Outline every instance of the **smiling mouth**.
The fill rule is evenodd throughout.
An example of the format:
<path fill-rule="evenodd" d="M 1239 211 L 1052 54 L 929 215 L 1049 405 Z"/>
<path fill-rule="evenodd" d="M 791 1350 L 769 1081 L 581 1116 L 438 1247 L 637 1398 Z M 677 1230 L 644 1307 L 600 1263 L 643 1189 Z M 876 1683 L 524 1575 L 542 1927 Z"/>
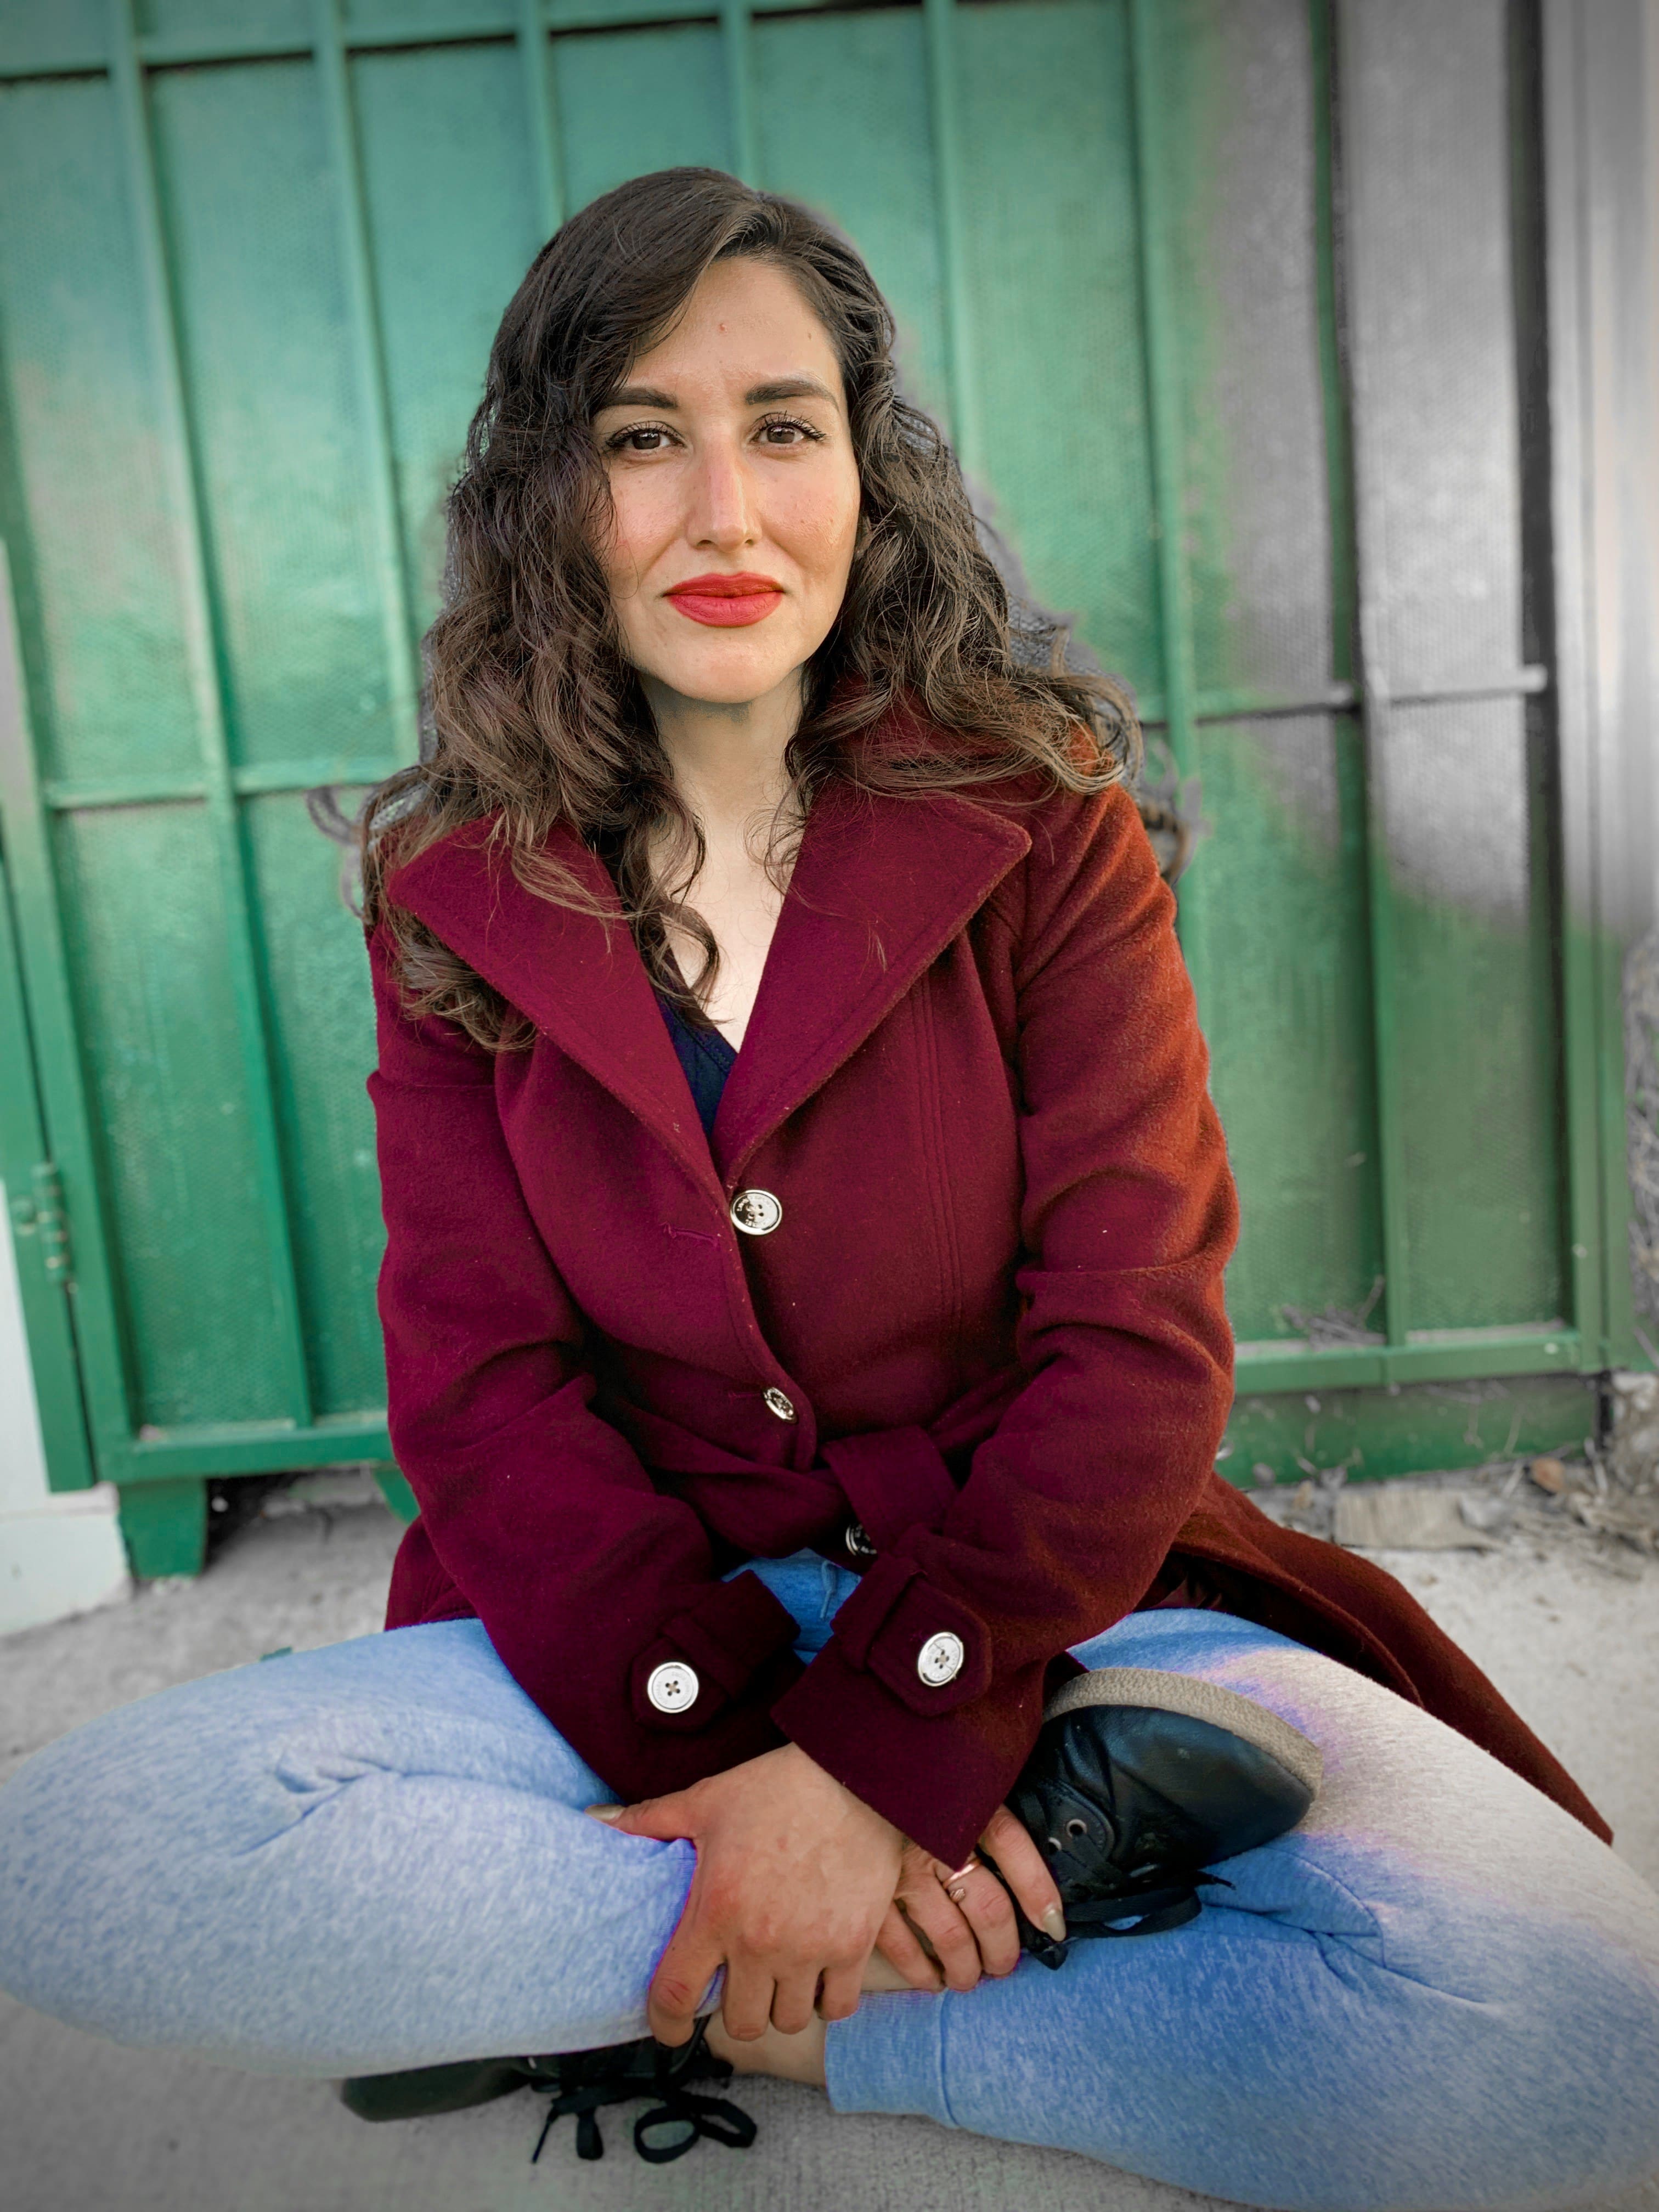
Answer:
<path fill-rule="evenodd" d="M 688 580 L 665 594 L 678 611 L 705 626 L 730 627 L 750 626 L 763 620 L 781 604 L 785 593 L 774 579 L 754 574 L 711 574 Z"/>

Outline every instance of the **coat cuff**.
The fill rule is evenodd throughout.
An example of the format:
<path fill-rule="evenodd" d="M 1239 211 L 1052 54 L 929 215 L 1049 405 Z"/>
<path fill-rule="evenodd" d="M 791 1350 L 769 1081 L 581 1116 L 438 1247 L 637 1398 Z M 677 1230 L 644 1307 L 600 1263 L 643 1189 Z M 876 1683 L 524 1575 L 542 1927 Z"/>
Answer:
<path fill-rule="evenodd" d="M 990 1631 L 960 1600 L 933 1588 L 915 1562 L 890 1554 L 878 1561 L 837 1613 L 831 1639 L 772 1711 L 775 1721 L 798 1746 L 924 1849 L 954 1863 L 970 1850 L 1024 1765 L 1041 1726 L 1045 1670 L 1038 1664 L 994 1679 Z"/>
<path fill-rule="evenodd" d="M 832 1639 L 772 1711 L 773 1719 L 791 1741 L 914 1842 L 952 1866 L 972 1851 L 993 1813 L 1006 1800 L 1036 1741 L 1042 1709 L 1043 1670 L 1036 1666 L 1001 1680 L 986 1697 L 951 1711 L 927 1717 L 912 1711 L 874 1677 L 850 1662 Z"/>
<path fill-rule="evenodd" d="M 633 1660 L 629 1686 L 635 1719 L 644 1729 L 684 1734 L 704 1729 L 750 1690 L 759 1672 L 792 1646 L 799 1632 L 794 1618 L 758 1577 L 749 1571 L 708 1587 L 690 1607 L 667 1620 L 658 1638 Z"/>

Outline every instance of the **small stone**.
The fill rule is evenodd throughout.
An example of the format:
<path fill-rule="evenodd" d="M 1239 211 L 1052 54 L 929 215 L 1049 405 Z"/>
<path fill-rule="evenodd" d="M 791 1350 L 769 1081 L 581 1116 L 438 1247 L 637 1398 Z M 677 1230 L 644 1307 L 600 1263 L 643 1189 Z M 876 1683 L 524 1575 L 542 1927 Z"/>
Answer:
<path fill-rule="evenodd" d="M 1552 1496 L 1560 1495 L 1565 1486 L 1566 1478 L 1565 1466 L 1559 1459 L 1547 1456 L 1533 1459 L 1528 1468 L 1528 1477 L 1536 1487 Z"/>
<path fill-rule="evenodd" d="M 1276 1471 L 1264 1461 L 1254 1463 L 1251 1472 L 1253 1479 L 1259 1487 L 1266 1488 L 1275 1486 L 1277 1481 Z"/>

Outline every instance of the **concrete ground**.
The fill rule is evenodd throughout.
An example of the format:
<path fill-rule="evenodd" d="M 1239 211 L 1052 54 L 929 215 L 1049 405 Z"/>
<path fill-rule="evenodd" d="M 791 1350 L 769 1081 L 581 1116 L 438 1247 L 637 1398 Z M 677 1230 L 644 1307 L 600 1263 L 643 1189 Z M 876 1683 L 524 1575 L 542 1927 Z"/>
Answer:
<path fill-rule="evenodd" d="M 757 2145 L 741 2157 L 707 2144 L 665 2170 L 635 2160 L 621 2117 L 606 2129 L 611 2151 L 599 2165 L 578 2164 L 570 2129 L 556 2129 L 538 2167 L 526 2162 L 538 2113 L 527 2097 L 440 2120 L 370 2130 L 348 2117 L 325 2086 L 256 2078 L 100 2043 L 0 1999 L 0 2203 L 10 2212 L 1200 2212 L 1212 2202 L 1072 2156 L 990 2142 L 915 2121 L 834 2116 L 817 2094 L 780 2085 L 744 2084 L 741 2100 L 760 2124 Z M 1491 1551 L 1374 1552 L 1465 1647 L 1577 1777 L 1614 1826 L 1621 1855 L 1659 1885 L 1659 1564 L 1551 1508 L 1516 1513 L 1486 1480 Z M 234 1535 L 199 1583 L 147 1588 L 124 1604 L 0 1640 L 0 1780 L 31 1750 L 108 1707 L 280 1647 L 310 1647 L 375 1630 L 398 1527 L 384 1509 L 371 1505 L 260 1520 Z M 1620 2203 L 1620 2212 L 1659 2212 L 1659 2179 Z"/>

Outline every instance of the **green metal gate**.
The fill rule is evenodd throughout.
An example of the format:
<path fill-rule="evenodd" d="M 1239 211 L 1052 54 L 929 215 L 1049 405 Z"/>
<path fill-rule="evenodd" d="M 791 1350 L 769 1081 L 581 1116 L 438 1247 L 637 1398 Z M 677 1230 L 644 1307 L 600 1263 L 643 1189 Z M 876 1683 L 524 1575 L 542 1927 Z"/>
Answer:
<path fill-rule="evenodd" d="M 385 1455 L 366 968 L 306 791 L 363 785 L 413 755 L 420 631 L 434 609 L 444 492 L 501 305 L 562 215 L 630 174 L 680 161 L 718 164 L 824 208 L 856 238 L 896 307 L 911 388 L 940 414 L 1038 594 L 1133 684 L 1172 769 L 1200 782 L 1208 831 L 1182 891 L 1182 921 L 1246 1210 L 1229 1297 L 1240 1341 L 1240 1458 L 1333 1457 L 1351 1432 L 1370 1472 L 1583 1432 L 1583 1375 L 1630 1352 L 1610 957 L 1585 894 L 1588 802 L 1556 677 L 1552 404 L 1534 11 L 1477 0 L 944 0 L 855 9 L 708 0 L 0 0 L 0 501 L 21 680 L 0 679 L 0 802 L 21 985 L 10 1024 L 0 940 L 0 1035 L 13 1101 L 0 1141 L 17 1217 L 61 1187 L 90 1455 L 77 1449 L 54 1321 L 35 1331 L 58 1485 L 114 1479 L 144 1562 L 188 1559 L 208 1476 Z M 1492 1403 L 1470 1381 L 1544 1376 Z"/>

